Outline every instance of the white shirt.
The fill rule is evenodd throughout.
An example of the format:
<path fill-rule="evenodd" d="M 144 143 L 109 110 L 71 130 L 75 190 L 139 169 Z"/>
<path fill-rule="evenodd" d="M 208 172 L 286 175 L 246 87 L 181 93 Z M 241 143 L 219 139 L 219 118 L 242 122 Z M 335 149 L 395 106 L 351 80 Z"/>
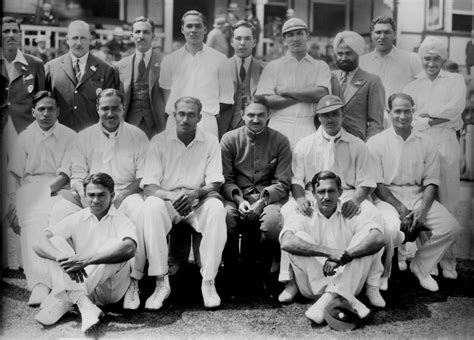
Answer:
<path fill-rule="evenodd" d="M 76 132 L 69 128 L 57 122 L 49 131 L 44 131 L 39 127 L 38 123 L 35 121 L 19 134 L 18 142 L 15 146 L 10 158 L 8 166 L 9 170 L 21 178 L 21 184 L 40 181 L 43 178 L 53 178 L 63 173 L 70 177 L 71 173 L 70 165 L 71 163 L 71 153 L 77 137 Z"/>
<path fill-rule="evenodd" d="M 87 63 L 88 55 L 89 57 L 89 52 L 86 53 L 86 54 L 79 58 L 75 57 L 72 53 L 70 54 L 73 68 L 76 63 L 76 60 L 79 60 L 79 65 L 81 77 L 85 74 L 85 68 Z"/>
<path fill-rule="evenodd" d="M 441 70 L 434 81 L 430 80 L 424 71 L 417 75 L 415 80 L 407 85 L 402 91 L 412 96 L 415 102 L 415 115 L 414 126 L 418 129 L 423 130 L 429 127 L 428 122 L 429 118 L 421 118 L 417 116 L 422 113 L 429 113 L 432 117 L 449 119 L 450 121 L 435 126 L 439 128 L 450 128 L 458 130 L 463 126 L 462 115 L 466 102 L 466 85 L 464 79 L 460 74 L 447 72 Z"/>
<path fill-rule="evenodd" d="M 78 254 L 89 255 L 96 254 L 103 246 L 107 242 L 114 239 L 121 240 L 128 238 L 132 240 L 138 245 L 136 229 L 132 222 L 122 213 L 117 211 L 112 205 L 107 214 L 99 221 L 96 216 L 91 213 L 89 208 L 84 209 L 66 217 L 57 224 L 45 229 L 49 231 L 55 236 L 60 236 L 67 239 L 71 239 L 74 245 L 75 252 Z"/>
<path fill-rule="evenodd" d="M 381 79 L 385 89 L 386 100 L 394 93 L 402 92 L 404 86 L 415 79 L 415 76 L 423 70 L 419 56 L 414 53 L 399 49 L 394 46 L 390 52 L 382 58 L 375 50 L 360 57 L 359 65 L 362 69 L 374 74 L 378 75 Z"/>
<path fill-rule="evenodd" d="M 232 75 L 228 67 L 225 66 L 227 58 L 221 53 L 203 44 L 203 49 L 195 54 L 194 56 L 186 50 L 186 45 L 174 52 L 165 56 L 162 61 L 159 81 L 160 85 L 163 89 L 170 90 L 170 94 L 165 111 L 169 114 L 174 113 L 174 104 L 181 96 L 191 96 L 200 99 L 203 106 L 201 111 L 216 116 L 219 112 L 219 103 L 233 104 L 234 89 L 232 81 Z"/>
<path fill-rule="evenodd" d="M 424 187 L 430 184 L 440 185 L 440 162 L 438 153 L 434 142 L 430 137 L 423 133 L 413 129 L 409 137 L 405 140 L 396 133 L 392 126 L 386 130 L 374 136 L 368 140 L 367 145 L 374 160 L 378 176 L 378 182 L 386 185 L 391 191 L 396 191 L 398 198 L 405 202 L 410 201 L 407 206 L 412 206 L 416 200 L 420 199 Z"/>
<path fill-rule="evenodd" d="M 307 54 L 299 61 L 288 52 L 285 56 L 271 62 L 264 68 L 256 91 L 256 95 L 273 95 L 279 90 L 288 88 L 297 90 L 306 88 L 310 86 L 318 86 L 325 87 L 330 93 L 331 89 L 330 81 L 331 75 L 329 67 L 325 62 L 314 59 Z M 271 110 L 271 115 L 270 122 L 278 116 L 297 117 L 295 118 L 308 117 L 313 117 L 315 114 L 315 103 L 304 103 L 302 102 L 280 110 Z"/>
<path fill-rule="evenodd" d="M 145 161 L 145 157 L 148 144 L 148 139 L 142 130 L 128 123 L 122 122 L 117 131 L 116 141 L 111 141 L 104 133 L 104 131 L 100 122 L 90 127 L 85 129 L 78 134 L 78 138 L 73 152 L 72 161 L 72 171 L 71 182 L 77 181 L 82 182 L 85 177 L 93 173 L 104 172 L 110 175 L 113 179 L 115 183 L 115 190 L 119 190 L 124 188 L 137 179 L 142 178 Z M 110 145 L 111 142 L 116 145 Z"/>
<path fill-rule="evenodd" d="M 195 139 L 187 146 L 178 139 L 175 129 L 171 130 L 167 130 L 153 137 L 150 143 L 146 159 L 144 176 L 141 182 L 142 187 L 151 184 L 155 184 L 168 191 L 179 190 L 194 190 L 211 183 L 224 183 L 220 146 L 216 137 L 197 128 Z"/>
<path fill-rule="evenodd" d="M 330 170 L 341 176 L 342 186 L 343 189 L 355 189 L 358 187 L 368 187 L 375 188 L 377 175 L 369 152 L 364 142 L 358 138 L 350 134 L 342 128 L 342 133 L 340 138 L 335 141 L 335 161 L 334 168 L 330 169 L 324 169 L 324 157 L 326 150 L 329 146 L 329 141 L 322 136 L 322 128 L 320 128 L 314 133 L 305 137 L 298 142 L 293 151 L 292 168 L 293 173 L 292 184 L 298 184 L 304 188 L 306 184 L 310 183 L 315 174 L 324 170 Z"/>
<path fill-rule="evenodd" d="M 24 65 L 27 66 L 28 64 L 27 60 L 25 58 L 23 53 L 18 49 L 14 60 L 10 63 L 2 54 L 2 58 L 6 69 L 7 70 L 7 74 L 10 81 L 13 80 L 15 68 L 15 63 L 19 63 Z"/>
<path fill-rule="evenodd" d="M 328 218 L 321 213 L 317 207 L 311 217 L 305 216 L 293 209 L 285 218 L 285 222 L 282 230 L 280 234 L 280 241 L 283 234 L 288 231 L 296 232 L 301 231 L 308 233 L 316 245 L 335 249 L 346 250 L 355 234 L 360 233 L 367 233 L 372 229 L 376 229 L 383 233 L 382 228 L 370 211 L 370 209 L 363 209 L 360 214 L 350 219 L 343 218 L 341 210 L 341 202 L 339 201 L 335 212 Z"/>

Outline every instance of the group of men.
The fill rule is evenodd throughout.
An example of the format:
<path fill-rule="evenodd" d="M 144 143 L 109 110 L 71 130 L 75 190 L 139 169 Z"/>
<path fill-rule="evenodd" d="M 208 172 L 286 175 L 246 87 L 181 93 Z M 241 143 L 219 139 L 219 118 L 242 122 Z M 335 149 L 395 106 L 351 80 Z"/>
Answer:
<path fill-rule="evenodd" d="M 236 54 L 230 59 L 203 43 L 207 28 L 206 18 L 197 11 L 187 11 L 181 19 L 181 31 L 186 41 L 183 47 L 165 56 L 150 47 L 155 34 L 153 21 L 139 16 L 132 24 L 132 36 L 137 52 L 112 66 L 89 54 L 90 34 L 87 22 L 75 21 L 68 26 L 67 42 L 71 51 L 47 63 L 20 52 L 21 30 L 13 17 L 2 19 L 2 84 L 5 88 L 2 117 L 8 193 L 17 193 L 3 213 L 13 221 L 17 216 L 21 232 L 23 266 L 31 293 L 29 305 L 41 305 L 36 320 L 45 325 L 53 325 L 76 304 L 81 314 L 83 332 L 97 323 L 102 312 L 99 306 L 123 300 L 124 309 L 137 309 L 140 305 L 139 283 L 148 262 L 148 276 L 156 277 L 155 290 L 145 301 L 145 309 L 159 310 L 170 294 L 168 235 L 175 224 L 185 222 L 201 240 L 194 257 L 201 268 L 203 306 L 214 309 L 222 303 L 214 284 L 221 262 L 233 274 L 242 252 L 252 251 L 253 260 L 265 275 L 279 268 L 279 280 L 287 285 L 277 299 L 289 304 L 298 292 L 316 302 L 305 314 L 312 322 L 324 323 L 325 309 L 341 295 L 360 319 L 371 311 L 355 297 L 363 290 L 372 307 L 386 306 L 379 290 L 387 290 L 393 252 L 407 241 L 419 240 L 419 248 L 409 267 L 424 289 L 437 291 L 438 262 L 445 278 L 456 279 L 457 273 L 452 248 L 461 227 L 448 210 L 456 206 L 453 191 L 460 178 L 453 169 L 459 165 L 459 145 L 455 139 L 461 118 L 462 76 L 445 73 L 441 68 L 447 57 L 447 49 L 438 39 L 428 38 L 420 45 L 419 55 L 397 49 L 393 44 L 397 30 L 393 19 L 379 16 L 370 27 L 376 50 L 364 56 L 365 41 L 357 32 L 345 31 L 337 34 L 333 41 L 339 70 L 332 73 L 326 64 L 307 55 L 308 26 L 296 17 L 285 21 L 281 31 L 288 53 L 266 65 L 252 56 L 257 37 L 255 26 L 243 20 L 232 26 L 232 46 Z"/>

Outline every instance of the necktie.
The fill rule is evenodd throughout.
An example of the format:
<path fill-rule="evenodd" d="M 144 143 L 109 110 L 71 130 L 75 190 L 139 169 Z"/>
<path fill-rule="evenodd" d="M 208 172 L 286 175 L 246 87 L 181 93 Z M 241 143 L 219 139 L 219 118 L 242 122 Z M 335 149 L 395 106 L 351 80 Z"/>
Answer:
<path fill-rule="evenodd" d="M 341 88 L 343 92 L 344 93 L 347 87 L 347 84 L 348 72 L 343 72 L 341 77 L 340 82 Z"/>
<path fill-rule="evenodd" d="M 241 82 L 243 82 L 246 76 L 246 72 L 244 64 L 245 63 L 245 59 L 242 58 L 242 62 L 240 67 L 239 76 L 240 76 Z"/>
<path fill-rule="evenodd" d="M 325 136 L 329 141 L 329 142 L 324 153 L 324 163 L 323 170 L 329 170 L 334 172 L 335 162 L 335 142 L 336 136 Z"/>
<path fill-rule="evenodd" d="M 81 78 L 81 72 L 79 62 L 80 64 L 79 59 L 76 59 L 76 62 L 74 64 L 74 71 L 77 83 L 78 82 L 79 82 Z"/>
<path fill-rule="evenodd" d="M 142 80 L 145 75 L 146 71 L 146 67 L 144 59 L 145 56 L 144 53 L 140 53 L 141 58 L 138 65 L 138 78 Z"/>

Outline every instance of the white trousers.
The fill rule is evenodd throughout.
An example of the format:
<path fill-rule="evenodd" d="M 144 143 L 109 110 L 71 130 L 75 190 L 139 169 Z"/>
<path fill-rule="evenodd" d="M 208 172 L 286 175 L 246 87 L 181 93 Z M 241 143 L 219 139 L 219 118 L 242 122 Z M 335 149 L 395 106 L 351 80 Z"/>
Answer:
<path fill-rule="evenodd" d="M 421 232 L 417 241 L 418 249 L 413 260 L 418 266 L 424 275 L 428 275 L 435 266 L 439 262 L 443 269 L 454 270 L 456 265 L 455 261 L 451 259 L 444 259 L 443 257 L 448 250 L 454 243 L 461 229 L 459 224 L 446 208 L 435 200 L 427 214 L 425 226 L 431 230 Z M 386 247 L 394 243 L 393 240 L 400 230 L 400 222 L 399 214 L 393 206 L 378 199 L 375 204 L 380 211 L 386 223 Z M 406 207 L 413 209 L 418 207 L 422 203 L 419 200 L 414 207 Z M 386 259 L 391 261 L 390 256 Z"/>
<path fill-rule="evenodd" d="M 70 301 L 69 296 L 71 292 L 77 293 L 78 292 L 86 295 L 90 298 L 92 302 L 98 305 L 105 305 L 117 302 L 123 297 L 130 283 L 130 275 L 131 267 L 129 262 L 124 262 L 112 264 L 89 265 L 85 269 L 88 276 L 83 283 L 78 283 L 72 280 L 59 266 L 57 262 L 50 260 L 45 260 L 52 285 L 52 294 L 60 299 L 74 303 L 77 301 Z M 61 237 L 53 237 L 49 239 L 55 247 L 71 257 L 75 252 L 67 240 Z M 104 244 L 99 251 L 104 251 L 113 247 L 122 242 L 122 240 L 112 239 Z"/>
<path fill-rule="evenodd" d="M 222 254 L 226 242 L 227 234 L 225 221 L 226 215 L 226 211 L 221 201 L 215 198 L 208 199 L 188 216 L 185 221 L 191 225 L 196 231 L 202 234 L 202 239 L 199 250 L 201 258 L 201 274 L 204 280 L 211 280 L 216 277 L 221 260 Z M 182 219 L 172 206 L 171 202 L 155 197 L 149 197 L 145 200 L 144 209 L 144 236 L 145 248 L 149 264 L 148 273 L 151 276 L 162 276 L 168 274 L 168 252 L 167 235 L 171 229 L 173 223 L 177 223 Z"/>
<path fill-rule="evenodd" d="M 282 255 L 286 253 L 292 266 L 296 283 L 302 295 L 313 300 L 318 295 L 328 292 L 337 293 L 349 300 L 353 300 L 355 296 L 359 294 L 365 283 L 378 287 L 379 281 L 371 282 L 369 275 L 373 268 L 381 266 L 381 257 L 383 250 L 379 250 L 377 253 L 354 259 L 349 263 L 336 269 L 336 275 L 325 277 L 323 273 L 323 266 L 326 260 L 324 257 L 308 257 L 290 254 L 284 251 Z M 361 242 L 369 234 L 365 233 L 355 234 L 349 245 L 351 247 Z M 305 232 L 297 232 L 295 235 L 308 242 L 313 243 L 310 235 Z"/>
<path fill-rule="evenodd" d="M 218 137 L 218 128 L 216 116 L 202 111 L 201 112 L 202 117 L 200 122 L 198 123 L 198 127 L 202 130 L 212 134 L 213 135 L 217 137 Z M 175 117 L 171 114 L 168 118 L 166 126 L 166 130 L 175 130 L 176 128 L 176 122 Z"/>

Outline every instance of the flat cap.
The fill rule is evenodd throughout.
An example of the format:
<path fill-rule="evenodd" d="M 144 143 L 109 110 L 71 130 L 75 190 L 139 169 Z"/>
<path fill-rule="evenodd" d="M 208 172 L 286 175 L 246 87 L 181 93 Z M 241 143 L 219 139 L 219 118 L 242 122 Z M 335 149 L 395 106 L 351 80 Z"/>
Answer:
<path fill-rule="evenodd" d="M 327 95 L 323 97 L 322 97 L 318 103 L 316 110 L 316 114 L 321 114 L 333 111 L 340 108 L 344 106 L 342 99 L 335 95 Z"/>
<path fill-rule="evenodd" d="M 291 18 L 284 23 L 282 29 L 282 34 L 295 30 L 298 30 L 303 29 L 308 30 L 308 27 L 304 21 L 298 18 Z"/>

